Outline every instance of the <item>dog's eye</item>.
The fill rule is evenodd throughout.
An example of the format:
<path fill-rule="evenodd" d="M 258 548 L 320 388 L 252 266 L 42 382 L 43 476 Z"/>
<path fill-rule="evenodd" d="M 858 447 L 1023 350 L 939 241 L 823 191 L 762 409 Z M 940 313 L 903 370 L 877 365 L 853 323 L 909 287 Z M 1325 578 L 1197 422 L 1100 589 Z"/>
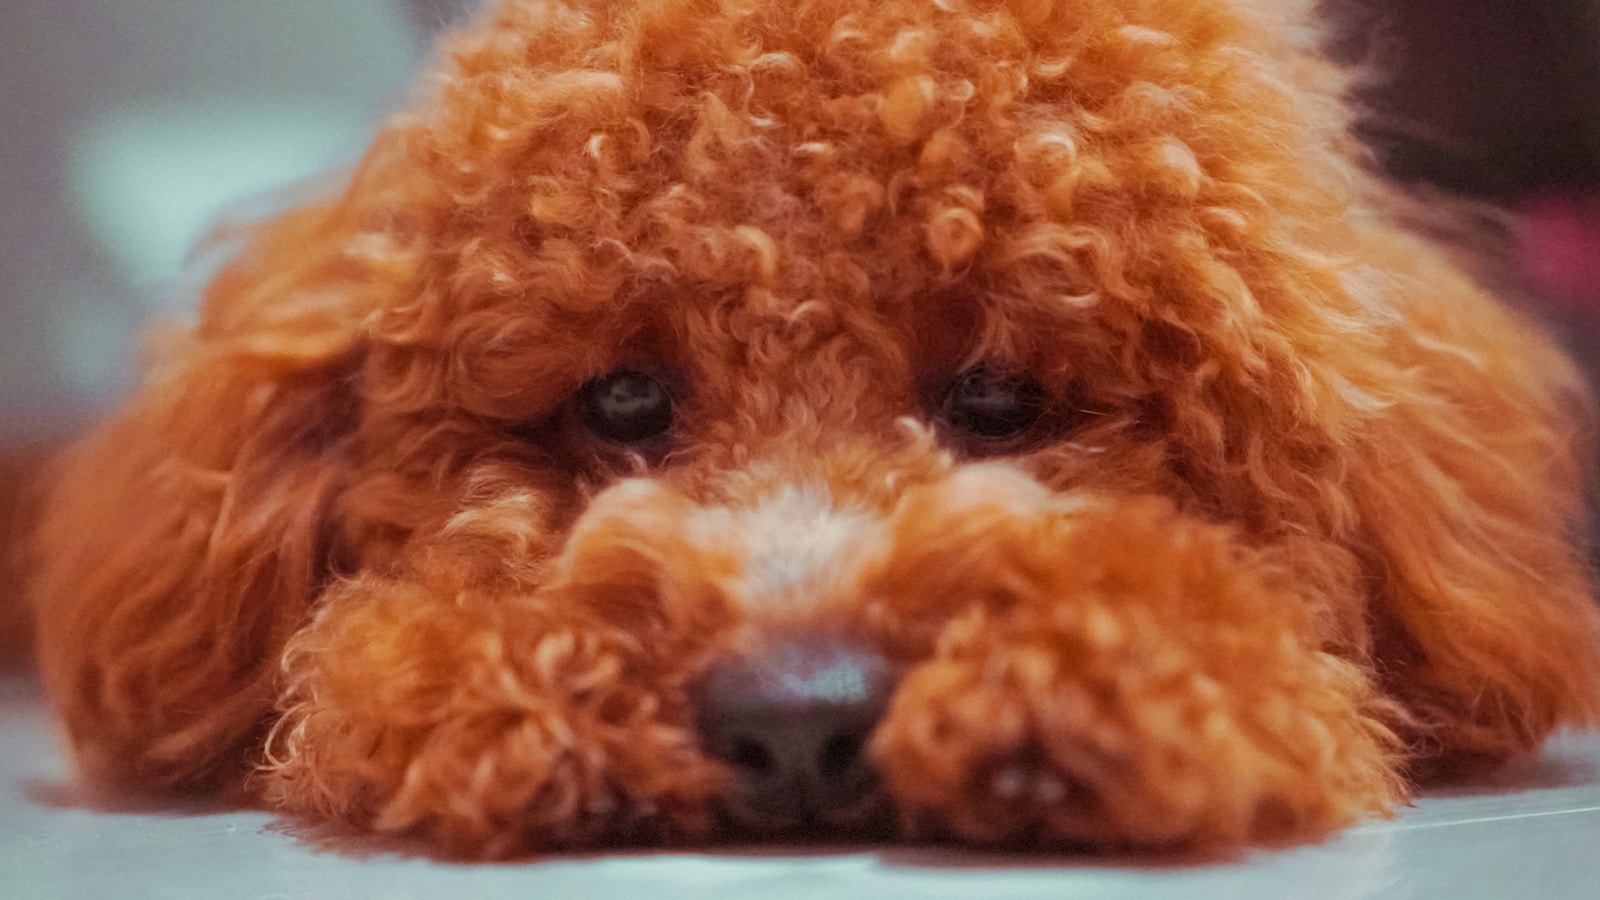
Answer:
<path fill-rule="evenodd" d="M 672 399 L 662 383 L 649 375 L 630 371 L 618 371 L 589 381 L 579 391 L 580 412 L 584 426 L 600 437 L 620 443 L 636 443 L 662 435 L 671 427 L 673 420 Z"/>
<path fill-rule="evenodd" d="M 1042 414 L 1044 403 L 1044 391 L 1037 381 L 1027 376 L 1004 374 L 980 367 L 968 371 L 955 381 L 945 396 L 943 411 L 945 419 L 953 428 L 980 438 L 1001 439 L 1015 436 L 1033 424 Z"/>

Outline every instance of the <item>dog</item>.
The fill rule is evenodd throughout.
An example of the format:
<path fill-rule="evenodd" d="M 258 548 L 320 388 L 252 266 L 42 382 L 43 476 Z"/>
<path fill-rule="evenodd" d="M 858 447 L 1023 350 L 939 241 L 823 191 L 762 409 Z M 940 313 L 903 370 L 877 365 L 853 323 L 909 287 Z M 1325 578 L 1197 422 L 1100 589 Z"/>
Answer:
<path fill-rule="evenodd" d="M 1351 133 L 1350 72 L 1322 58 L 1309 0 L 503 0 L 448 40 L 438 72 L 336 189 L 250 227 L 204 293 L 198 324 L 170 341 L 136 398 L 62 458 L 33 547 L 39 663 L 83 781 L 102 790 L 236 795 L 295 816 L 408 839 L 455 857 L 501 858 L 620 842 L 817 833 L 1157 852 L 1311 840 L 1404 803 L 1416 784 L 1487 767 L 1534 748 L 1555 728 L 1596 723 L 1600 660 L 1582 525 L 1589 417 L 1582 381 L 1535 326 L 1491 297 L 1440 248 L 1402 228 L 1407 201 L 1371 174 Z"/>

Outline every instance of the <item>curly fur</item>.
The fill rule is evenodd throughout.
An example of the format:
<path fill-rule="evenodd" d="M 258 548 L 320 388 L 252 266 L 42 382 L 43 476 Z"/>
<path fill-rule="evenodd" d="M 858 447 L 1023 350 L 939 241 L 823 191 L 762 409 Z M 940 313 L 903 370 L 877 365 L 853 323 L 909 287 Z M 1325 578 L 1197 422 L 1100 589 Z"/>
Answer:
<path fill-rule="evenodd" d="M 693 683 L 714 659 L 777 634 L 866 635 L 904 674 L 869 749 L 903 834 L 1112 846 L 1215 846 L 1316 836 L 1404 801 L 1413 781 L 1526 752 L 1557 726 L 1595 723 L 1600 661 L 1580 529 L 1588 411 L 1576 374 L 1536 331 L 1396 224 L 1399 200 L 1365 173 L 1349 128 L 1346 73 L 1319 57 L 1309 1 L 1299 0 L 507 0 L 449 41 L 439 76 L 376 141 L 343 190 L 254 227 L 136 399 L 64 460 L 36 546 L 41 664 L 85 778 L 121 789 L 243 789 L 277 809 L 425 838 L 452 853 L 497 857 L 618 838 L 704 835 L 729 783 L 693 731 Z M 1032 374 L 1052 399 L 1034 438 L 998 448 L 966 443 L 937 422 L 939 397 L 955 375 L 978 362 Z M 657 453 L 624 453 L 594 440 L 573 417 L 571 396 L 588 379 L 620 367 L 650 372 L 672 388 L 680 417 Z M 850 519 L 844 538 L 762 526 L 765 509 Z M 794 547 L 830 560 L 793 585 L 761 567 Z"/>

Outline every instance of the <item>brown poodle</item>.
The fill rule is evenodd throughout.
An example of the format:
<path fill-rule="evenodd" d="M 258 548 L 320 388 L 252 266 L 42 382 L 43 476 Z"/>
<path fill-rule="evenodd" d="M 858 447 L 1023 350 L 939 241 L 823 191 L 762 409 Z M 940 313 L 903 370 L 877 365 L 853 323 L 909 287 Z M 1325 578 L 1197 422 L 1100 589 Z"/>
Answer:
<path fill-rule="evenodd" d="M 253 228 L 137 398 L 64 460 L 36 546 L 40 660 L 84 779 L 116 790 L 229 791 L 296 814 L 422 838 L 439 851 L 487 858 L 610 841 L 813 831 L 1090 847 L 1212 847 L 1312 837 L 1404 802 L 1413 782 L 1526 752 L 1558 725 L 1595 722 L 1600 668 L 1581 524 L 1586 400 L 1573 371 L 1536 332 L 1397 223 L 1402 205 L 1363 171 L 1349 128 L 1346 73 L 1318 57 L 1309 0 L 507 0 L 450 42 L 442 74 L 377 140 L 344 189 Z"/>

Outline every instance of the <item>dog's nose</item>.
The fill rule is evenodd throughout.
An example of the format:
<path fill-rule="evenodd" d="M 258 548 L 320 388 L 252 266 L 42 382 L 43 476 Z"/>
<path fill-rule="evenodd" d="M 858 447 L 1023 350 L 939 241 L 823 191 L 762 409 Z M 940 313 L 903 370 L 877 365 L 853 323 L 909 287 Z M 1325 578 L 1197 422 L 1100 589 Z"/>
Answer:
<path fill-rule="evenodd" d="M 782 642 L 753 654 L 725 660 L 708 671 L 697 698 L 697 714 L 706 751 L 727 763 L 737 781 L 727 811 L 739 826 L 761 830 L 778 831 L 810 827 L 862 825 L 871 815 L 876 781 L 865 746 L 888 700 L 894 680 L 890 664 L 879 652 L 836 639 L 807 639 Z"/>

